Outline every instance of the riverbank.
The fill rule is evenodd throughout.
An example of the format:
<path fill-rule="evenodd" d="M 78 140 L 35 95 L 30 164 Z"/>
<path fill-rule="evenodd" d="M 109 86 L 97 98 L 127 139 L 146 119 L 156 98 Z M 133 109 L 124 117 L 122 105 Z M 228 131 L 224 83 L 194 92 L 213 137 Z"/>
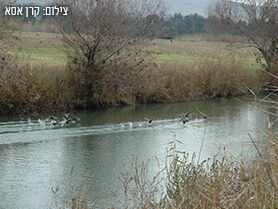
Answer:
<path fill-rule="evenodd" d="M 244 47 L 239 50 L 234 50 L 244 45 L 240 42 L 232 47 L 229 43 L 185 40 L 155 40 L 143 49 L 153 56 L 146 69 L 146 75 L 143 79 L 146 85 L 134 86 L 125 89 L 107 87 L 102 84 L 101 94 L 95 93 L 86 98 L 86 94 L 79 96 L 82 81 L 68 68 L 66 55 L 59 35 L 48 33 L 22 33 L 18 36 L 22 39 L 7 51 L 17 58 L 8 58 L 5 62 L 5 72 L 2 77 L 0 91 L 1 95 L 0 108 L 1 114 L 17 114 L 42 113 L 91 108 L 105 108 L 111 106 L 126 105 L 140 103 L 167 102 L 173 102 L 243 95 L 248 94 L 252 91 L 257 92 L 262 91 L 267 79 L 259 70 L 260 65 L 256 63 L 256 52 Z"/>

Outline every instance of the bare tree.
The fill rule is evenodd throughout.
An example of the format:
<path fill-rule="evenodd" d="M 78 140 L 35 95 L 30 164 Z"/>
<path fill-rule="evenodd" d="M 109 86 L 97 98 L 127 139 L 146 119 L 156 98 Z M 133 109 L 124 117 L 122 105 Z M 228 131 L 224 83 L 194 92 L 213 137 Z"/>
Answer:
<path fill-rule="evenodd" d="M 94 101 L 90 102 L 100 105 L 104 102 L 109 93 L 119 96 L 119 92 L 125 93 L 127 88 L 129 89 L 135 86 L 146 86 L 148 82 L 146 78 L 150 76 L 149 71 L 145 71 L 149 63 L 149 59 L 142 47 L 147 44 L 147 38 L 154 36 L 152 32 L 157 20 L 160 18 L 164 8 L 161 0 L 63 0 L 55 0 L 56 4 L 68 7 L 68 15 L 65 17 L 61 17 L 59 24 L 63 35 L 63 42 L 66 47 L 69 60 L 68 68 L 75 79 L 77 79 L 79 92 L 77 94 L 81 97 L 91 97 Z"/>
<path fill-rule="evenodd" d="M 257 48 L 261 53 L 266 63 L 267 69 L 268 72 L 278 77 L 278 0 L 238 0 L 234 1 L 226 0 L 215 0 L 211 5 L 209 9 L 209 16 L 211 19 L 215 19 L 221 22 L 221 26 L 227 31 L 235 33 L 240 34 L 246 37 L 253 43 L 251 46 Z M 277 78 L 275 83 L 273 79 L 272 84 L 277 85 Z"/>

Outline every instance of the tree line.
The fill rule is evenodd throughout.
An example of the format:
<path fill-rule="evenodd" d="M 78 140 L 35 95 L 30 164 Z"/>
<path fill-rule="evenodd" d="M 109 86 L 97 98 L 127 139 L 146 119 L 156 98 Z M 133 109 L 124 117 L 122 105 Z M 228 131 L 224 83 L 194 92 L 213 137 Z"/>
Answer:
<path fill-rule="evenodd" d="M 209 31 L 207 26 L 210 19 L 201 15 L 196 13 L 188 15 L 184 15 L 180 13 L 176 13 L 172 15 L 168 14 L 162 15 L 150 15 L 143 18 L 147 21 L 151 21 L 156 20 L 155 24 L 156 26 L 152 29 L 152 33 L 156 33 L 159 38 L 169 37 L 174 38 L 186 34 L 208 33 Z M 42 15 L 42 12 L 36 17 L 23 15 L 21 18 L 23 23 L 41 24 L 47 22 L 56 17 Z M 23 7 L 35 7 L 33 6 L 39 7 L 41 12 L 44 8 L 44 6 L 40 6 L 32 4 L 28 4 Z"/>
<path fill-rule="evenodd" d="M 165 10 L 160 13 L 156 14 L 150 14 L 142 18 L 146 22 L 150 22 L 149 27 L 147 31 L 142 31 L 140 35 L 146 35 L 147 33 L 158 38 L 175 38 L 181 36 L 185 34 L 201 34 L 199 33 L 208 34 L 224 34 L 240 35 L 242 31 L 238 30 L 227 30 L 230 25 L 229 18 L 224 19 L 218 16 L 210 14 L 206 17 L 196 13 L 187 15 L 184 15 L 180 13 L 170 14 L 166 14 Z M 27 17 L 24 15 L 21 17 L 22 23 L 35 24 L 42 24 L 44 23 L 49 24 L 53 19 L 55 22 L 56 16 L 46 16 L 39 13 L 38 17 L 31 16 Z M 256 30 L 255 23 L 254 25 L 255 20 L 251 20 L 248 22 L 244 20 L 240 20 L 238 23 L 244 28 L 249 28 L 255 31 Z M 19 5 L 17 6 L 32 7 L 39 7 L 42 12 L 45 6 L 30 4 L 25 5 Z"/>

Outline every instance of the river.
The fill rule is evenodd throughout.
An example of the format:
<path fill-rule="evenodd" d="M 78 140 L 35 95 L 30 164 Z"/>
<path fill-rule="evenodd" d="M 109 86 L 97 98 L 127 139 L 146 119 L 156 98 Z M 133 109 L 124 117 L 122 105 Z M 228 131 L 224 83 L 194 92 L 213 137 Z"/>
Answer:
<path fill-rule="evenodd" d="M 18 209 L 23 208 L 51 208 L 54 201 L 54 196 L 51 189 L 59 188 L 57 195 L 61 199 L 69 192 L 69 181 L 72 187 L 76 187 L 86 179 L 86 185 L 92 186 L 93 191 L 103 205 L 110 205 L 113 191 L 123 189 L 118 178 L 123 170 L 131 164 L 133 157 L 138 155 L 138 161 L 146 161 L 150 158 L 152 163 L 149 171 L 151 175 L 155 175 L 164 165 L 167 151 L 170 147 L 169 143 L 175 138 L 182 142 L 177 149 L 185 152 L 199 154 L 201 144 L 204 139 L 204 145 L 200 156 L 202 160 L 212 156 L 221 151 L 224 147 L 235 156 L 242 154 L 250 154 L 250 140 L 248 133 L 255 139 L 259 136 L 256 127 L 267 128 L 266 114 L 251 107 L 254 102 L 253 98 L 240 97 L 241 102 L 237 98 L 174 103 L 140 105 L 97 111 L 85 111 L 74 113 L 80 117 L 81 121 L 72 122 L 58 126 L 53 126 L 49 115 L 44 116 L 14 117 L 0 117 L 0 208 Z M 183 124 L 181 120 L 188 111 L 190 112 L 189 122 Z M 208 114 L 208 119 L 204 119 L 200 112 Z M 148 123 L 144 117 L 153 119 L 152 123 Z M 56 115 L 62 120 L 64 113 Z M 156 155 L 160 168 L 155 160 Z"/>

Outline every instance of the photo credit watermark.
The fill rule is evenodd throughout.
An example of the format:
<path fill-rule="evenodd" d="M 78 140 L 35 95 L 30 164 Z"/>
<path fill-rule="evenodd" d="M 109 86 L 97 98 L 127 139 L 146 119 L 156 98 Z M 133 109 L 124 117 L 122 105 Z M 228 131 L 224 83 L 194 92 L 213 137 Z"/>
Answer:
<path fill-rule="evenodd" d="M 5 7 L 5 13 L 3 13 L 7 16 L 23 16 L 23 15 L 27 17 L 31 16 L 36 17 L 40 15 L 42 11 L 42 14 L 44 16 L 51 16 L 64 15 L 66 16 L 68 11 L 68 7 L 59 7 L 55 6 L 45 7 L 42 9 L 39 7 L 24 7 L 12 6 L 10 7 Z"/>

